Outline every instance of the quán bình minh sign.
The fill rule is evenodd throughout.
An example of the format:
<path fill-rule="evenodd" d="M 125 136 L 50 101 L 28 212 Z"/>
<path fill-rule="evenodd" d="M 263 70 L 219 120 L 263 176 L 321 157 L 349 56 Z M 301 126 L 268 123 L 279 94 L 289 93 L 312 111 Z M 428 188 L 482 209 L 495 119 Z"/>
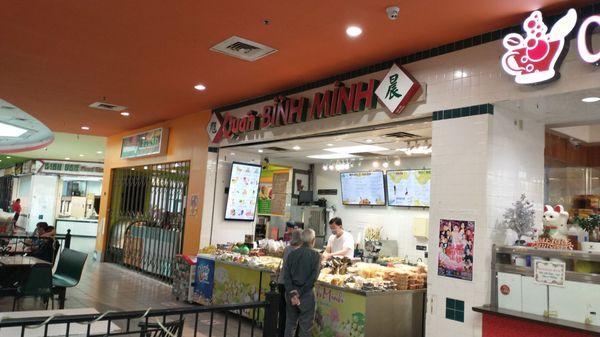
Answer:
<path fill-rule="evenodd" d="M 387 74 L 383 81 L 372 79 L 365 81 L 358 81 L 347 85 L 339 81 L 334 83 L 333 88 L 320 91 L 315 93 L 310 101 L 307 97 L 290 98 L 280 96 L 274 99 L 273 104 L 265 104 L 259 109 L 250 109 L 244 116 L 238 116 L 230 112 L 225 112 L 222 117 L 214 113 L 206 129 L 213 143 L 218 143 L 224 138 L 229 139 L 250 132 L 339 116 L 351 113 L 361 112 L 377 108 L 378 100 L 392 113 L 397 114 L 405 107 L 418 92 L 421 86 L 412 76 L 398 65 L 394 65 Z"/>
<path fill-rule="evenodd" d="M 525 36 L 513 33 L 506 35 L 503 40 L 503 45 L 507 51 L 503 55 L 501 63 L 502 67 L 506 73 L 515 76 L 515 82 L 521 84 L 538 84 L 550 81 L 558 78 L 558 70 L 565 51 L 564 47 L 568 37 L 574 29 L 577 23 L 577 12 L 571 8 L 567 13 L 556 22 L 550 29 L 545 25 L 541 12 L 537 11 L 532 12 L 522 25 Z M 600 24 L 600 15 L 594 15 L 583 20 L 577 34 L 577 47 L 581 58 L 585 62 L 597 65 L 600 60 L 600 52 L 594 52 L 591 44 L 593 29 Z"/>
<path fill-rule="evenodd" d="M 315 93 L 311 102 L 308 98 L 304 97 L 295 98 L 277 97 L 272 104 L 264 105 L 260 111 L 250 110 L 245 116 L 237 117 L 230 113 L 226 112 L 223 117 L 222 126 L 223 137 L 228 139 L 235 135 L 243 134 L 248 132 L 261 130 L 273 127 L 277 127 L 337 116 L 353 112 L 363 111 L 368 108 L 376 108 L 377 102 L 375 91 L 378 84 L 377 80 L 372 79 L 367 82 L 358 82 L 347 86 L 340 82 L 336 82 L 333 89 Z"/>

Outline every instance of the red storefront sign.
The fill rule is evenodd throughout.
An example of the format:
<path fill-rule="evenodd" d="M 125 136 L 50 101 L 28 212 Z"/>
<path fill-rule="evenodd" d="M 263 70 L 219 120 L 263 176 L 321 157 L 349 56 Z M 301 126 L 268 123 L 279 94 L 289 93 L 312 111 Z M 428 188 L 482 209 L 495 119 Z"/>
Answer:
<path fill-rule="evenodd" d="M 293 98 L 277 97 L 272 104 L 265 105 L 259 110 L 249 110 L 245 116 L 239 117 L 228 112 L 224 114 L 221 128 L 223 137 L 227 138 L 248 132 L 262 130 L 272 127 L 278 127 L 343 115 L 349 113 L 363 111 L 376 108 L 377 104 L 377 98 L 375 91 L 380 81 L 372 79 L 367 82 L 357 82 L 347 86 L 340 82 L 336 82 L 333 89 L 315 93 L 311 101 L 305 97 Z M 213 142 L 219 142 L 216 137 Z"/>

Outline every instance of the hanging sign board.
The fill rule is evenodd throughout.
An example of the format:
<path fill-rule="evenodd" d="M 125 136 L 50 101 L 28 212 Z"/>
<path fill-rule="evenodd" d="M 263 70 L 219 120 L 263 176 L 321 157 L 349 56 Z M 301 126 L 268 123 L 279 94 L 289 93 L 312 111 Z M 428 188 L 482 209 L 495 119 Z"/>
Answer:
<path fill-rule="evenodd" d="M 100 163 L 91 163 L 77 162 L 59 161 L 46 160 L 40 161 L 41 165 L 39 173 L 50 174 L 68 175 L 93 176 L 102 177 L 104 164 Z"/>
<path fill-rule="evenodd" d="M 168 137 L 168 129 L 160 127 L 130 136 L 124 137 L 122 141 L 121 156 L 122 159 L 144 157 L 163 154 L 166 152 Z"/>

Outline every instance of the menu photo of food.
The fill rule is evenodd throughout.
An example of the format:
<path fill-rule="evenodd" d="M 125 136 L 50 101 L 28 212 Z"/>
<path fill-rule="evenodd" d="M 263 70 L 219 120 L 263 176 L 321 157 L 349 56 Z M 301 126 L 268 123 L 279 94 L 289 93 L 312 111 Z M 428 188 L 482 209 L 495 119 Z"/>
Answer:
<path fill-rule="evenodd" d="M 341 180 L 341 185 L 342 203 L 345 205 L 359 205 L 382 206 L 386 205 L 383 171 L 366 171 L 364 172 L 345 172 L 340 174 Z"/>
<path fill-rule="evenodd" d="M 253 221 L 255 217 L 261 167 L 260 165 L 248 164 L 233 162 L 232 167 L 228 197 L 227 201 L 225 219 L 232 220 Z"/>

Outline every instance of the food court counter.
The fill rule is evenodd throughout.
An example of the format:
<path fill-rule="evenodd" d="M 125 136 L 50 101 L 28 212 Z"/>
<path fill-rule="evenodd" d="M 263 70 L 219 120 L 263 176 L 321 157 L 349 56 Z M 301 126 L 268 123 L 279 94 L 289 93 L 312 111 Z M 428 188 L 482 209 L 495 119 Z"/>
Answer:
<path fill-rule="evenodd" d="M 425 289 L 406 290 L 366 291 L 318 281 L 315 288 L 317 303 L 314 331 L 313 336 L 364 337 L 419 337 L 423 336 Z M 223 261 L 207 255 L 198 255 L 196 269 L 195 300 L 202 304 L 230 304 L 264 300 L 265 293 L 269 291 L 269 283 L 277 277 L 272 268 L 242 264 L 230 261 Z M 253 312 L 244 312 L 245 316 L 252 317 Z M 262 321 L 264 313 L 260 312 L 257 317 Z"/>

